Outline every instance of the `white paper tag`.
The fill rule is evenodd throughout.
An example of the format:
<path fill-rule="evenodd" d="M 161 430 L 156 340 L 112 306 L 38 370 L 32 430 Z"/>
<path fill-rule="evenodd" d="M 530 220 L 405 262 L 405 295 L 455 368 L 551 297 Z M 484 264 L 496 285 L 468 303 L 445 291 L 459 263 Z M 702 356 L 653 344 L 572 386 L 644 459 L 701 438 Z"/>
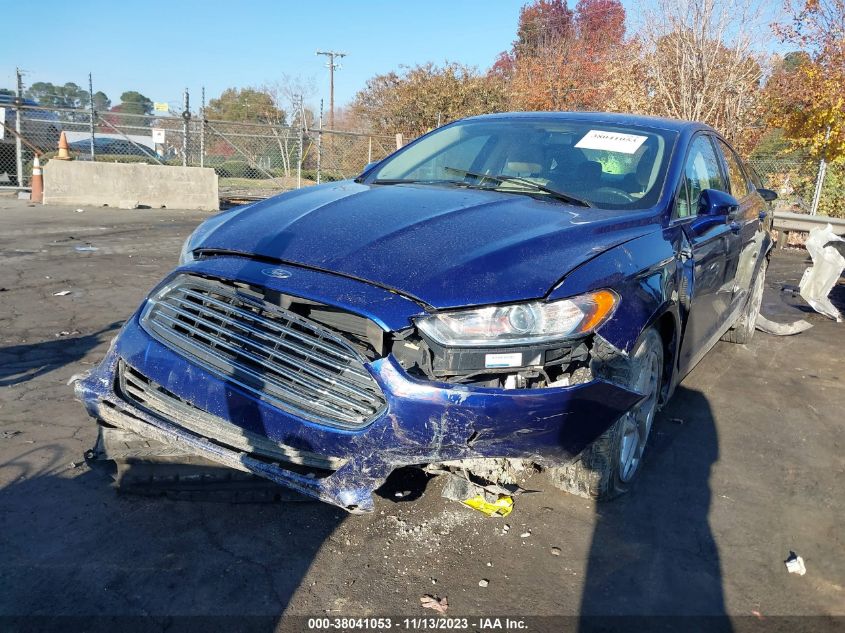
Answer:
<path fill-rule="evenodd" d="M 522 367 L 523 353 L 502 353 L 498 354 L 485 354 L 485 368 L 497 368 L 518 367 Z"/>
<path fill-rule="evenodd" d="M 597 130 L 591 130 L 574 146 L 578 148 L 609 151 L 618 153 L 631 154 L 635 153 L 637 150 L 648 137 L 645 136 Z"/>

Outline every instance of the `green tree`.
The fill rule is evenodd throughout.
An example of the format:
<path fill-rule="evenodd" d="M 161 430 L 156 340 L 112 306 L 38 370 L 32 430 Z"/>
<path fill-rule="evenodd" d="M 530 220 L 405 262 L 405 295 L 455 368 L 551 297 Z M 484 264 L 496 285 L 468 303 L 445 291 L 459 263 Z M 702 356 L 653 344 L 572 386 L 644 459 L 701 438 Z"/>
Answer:
<path fill-rule="evenodd" d="M 36 82 L 25 91 L 24 96 L 36 101 L 41 105 L 47 107 L 75 109 L 87 106 L 88 102 L 88 92 L 73 82 L 69 82 L 63 85 L 55 85 L 49 82 Z"/>
<path fill-rule="evenodd" d="M 119 111 L 125 114 L 142 115 L 150 115 L 153 110 L 153 102 L 147 97 L 136 91 L 126 91 L 120 95 L 121 102 Z"/>
<path fill-rule="evenodd" d="M 105 111 L 109 110 L 111 106 L 111 102 L 107 95 L 101 91 L 97 91 L 93 96 L 94 108 L 99 111 Z"/>
<path fill-rule="evenodd" d="M 233 121 L 270 123 L 278 125 L 285 125 L 286 112 L 278 107 L 272 94 L 267 89 L 245 88 L 240 89 L 232 87 L 223 91 L 219 97 L 211 99 L 206 109 L 206 118 Z"/>

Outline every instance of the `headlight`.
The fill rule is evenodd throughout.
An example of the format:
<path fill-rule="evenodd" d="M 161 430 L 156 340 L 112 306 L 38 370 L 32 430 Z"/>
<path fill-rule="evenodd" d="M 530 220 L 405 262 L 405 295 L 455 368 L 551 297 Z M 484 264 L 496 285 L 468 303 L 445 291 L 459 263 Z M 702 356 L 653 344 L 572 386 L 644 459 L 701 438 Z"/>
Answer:
<path fill-rule="evenodd" d="M 238 213 L 246 207 L 244 206 L 233 210 L 221 213 L 206 220 L 199 225 L 183 244 L 179 258 L 179 266 L 183 265 L 193 261 L 193 256 L 192 251 L 198 247 L 207 236 L 227 220 L 231 218 L 234 213 Z"/>
<path fill-rule="evenodd" d="M 540 343 L 583 335 L 593 331 L 610 317 L 618 304 L 620 298 L 611 290 L 600 290 L 571 298 L 550 302 L 536 302 L 506 306 L 493 306 L 476 309 L 446 312 L 416 319 L 416 324 L 422 333 L 444 346 L 501 346 Z"/>

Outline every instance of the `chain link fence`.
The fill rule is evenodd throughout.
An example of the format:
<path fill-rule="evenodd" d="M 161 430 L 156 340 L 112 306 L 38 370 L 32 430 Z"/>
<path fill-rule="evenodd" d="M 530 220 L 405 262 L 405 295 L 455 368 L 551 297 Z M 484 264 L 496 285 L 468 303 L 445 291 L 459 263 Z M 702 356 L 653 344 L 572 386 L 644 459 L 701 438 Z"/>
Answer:
<path fill-rule="evenodd" d="M 165 116 L 19 105 L 12 101 L 5 109 L 4 137 L 0 141 L 0 187 L 27 188 L 30 183 L 34 155 L 39 154 L 42 164 L 57 156 L 60 135 L 64 131 L 72 159 L 128 163 L 139 162 L 169 166 L 192 166 L 213 168 L 218 175 L 221 197 L 243 198 L 264 197 L 288 190 L 325 182 L 354 177 L 370 162 L 384 158 L 398 147 L 395 137 L 278 124 L 208 120 L 199 115 Z"/>
<path fill-rule="evenodd" d="M 261 198 L 291 189 L 354 177 L 369 163 L 384 158 L 398 147 L 397 137 L 323 129 L 319 126 L 300 125 L 295 115 L 294 125 L 214 120 L 186 111 L 181 117 L 97 110 L 93 108 L 42 107 L 18 95 L 0 94 L 0 188 L 27 188 L 30 183 L 34 155 L 39 154 L 43 163 L 56 156 L 60 134 L 64 131 L 73 159 L 118 162 L 143 162 L 168 166 L 196 166 L 213 168 L 218 175 L 221 197 L 237 199 Z M 778 193 L 777 209 L 809 213 L 819 184 L 819 162 L 791 157 L 756 155 L 748 161 L 769 187 Z M 818 214 L 845 218 L 845 165 L 828 165 L 818 193 Z"/>

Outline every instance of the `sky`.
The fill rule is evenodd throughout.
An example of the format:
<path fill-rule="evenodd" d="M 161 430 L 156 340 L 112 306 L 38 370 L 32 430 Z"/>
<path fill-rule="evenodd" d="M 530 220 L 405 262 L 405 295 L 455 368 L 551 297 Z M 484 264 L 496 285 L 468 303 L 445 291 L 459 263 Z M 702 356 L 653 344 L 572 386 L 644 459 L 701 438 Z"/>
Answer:
<path fill-rule="evenodd" d="M 189 88 L 193 110 L 198 106 L 203 85 L 209 100 L 227 88 L 271 84 L 285 74 L 311 80 L 315 90 L 310 100 L 313 107 L 323 98 L 328 109 L 329 78 L 325 58 L 314 55 L 317 49 L 347 52 L 335 74 L 336 106 L 346 105 L 373 75 L 424 62 L 457 61 L 483 69 L 490 66 L 499 52 L 509 48 L 515 36 L 519 10 L 526 0 L 377 0 L 298 2 L 287 0 L 172 0 L 160 1 L 40 0 L 36 3 L 8 0 L 3 12 L 5 25 L 25 25 L 21 28 L 5 28 L 0 41 L 0 87 L 14 88 L 16 66 L 25 70 L 24 84 L 42 81 L 62 84 L 71 81 L 86 87 L 89 72 L 93 74 L 94 90 L 105 92 L 115 104 L 124 90 L 137 90 L 156 102 L 169 102 L 174 109 L 181 103 L 183 90 Z M 631 21 L 638 19 L 638 2 L 623 0 Z"/>

